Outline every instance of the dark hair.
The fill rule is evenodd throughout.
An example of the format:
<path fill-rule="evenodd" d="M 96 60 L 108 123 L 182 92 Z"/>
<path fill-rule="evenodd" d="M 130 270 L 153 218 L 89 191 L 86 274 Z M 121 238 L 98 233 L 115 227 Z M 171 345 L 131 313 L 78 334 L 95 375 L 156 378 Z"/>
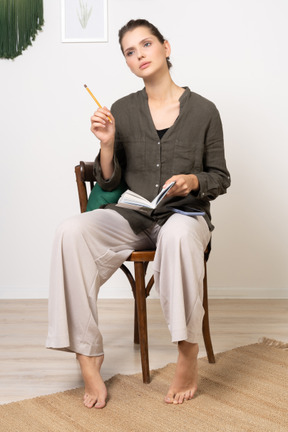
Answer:
<path fill-rule="evenodd" d="M 165 40 L 165 39 L 158 29 L 151 23 L 148 21 L 144 19 L 139 19 L 135 20 L 131 20 L 119 30 L 118 37 L 119 35 L 119 43 L 121 47 L 122 53 L 123 51 L 122 44 L 122 40 L 125 34 L 129 31 L 131 31 L 139 27 L 145 27 L 149 29 L 152 35 L 154 35 L 158 39 L 160 43 L 164 44 Z M 172 62 L 171 64 L 169 57 L 166 58 L 168 68 L 169 70 L 172 66 Z"/>

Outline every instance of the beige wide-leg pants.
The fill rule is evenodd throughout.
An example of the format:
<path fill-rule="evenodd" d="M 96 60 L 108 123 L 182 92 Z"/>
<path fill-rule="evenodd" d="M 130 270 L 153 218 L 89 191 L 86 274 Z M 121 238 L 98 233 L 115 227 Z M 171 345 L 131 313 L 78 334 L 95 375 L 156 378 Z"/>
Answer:
<path fill-rule="evenodd" d="M 90 356 L 98 356 L 103 354 L 103 340 L 98 325 L 97 300 L 99 289 L 130 255 L 133 250 L 157 248 L 153 264 L 154 268 L 155 285 L 170 332 L 173 343 L 184 339 L 190 342 L 198 342 L 202 329 L 203 308 L 202 304 L 204 267 L 203 260 L 203 253 L 210 239 L 209 229 L 203 217 L 189 217 L 178 214 L 172 215 L 162 227 L 156 224 L 139 234 L 134 233 L 126 219 L 113 210 L 99 209 L 94 211 L 81 214 L 71 218 L 61 224 L 56 233 L 52 254 L 49 302 L 49 326 L 46 347 L 50 348 L 70 351 Z"/>

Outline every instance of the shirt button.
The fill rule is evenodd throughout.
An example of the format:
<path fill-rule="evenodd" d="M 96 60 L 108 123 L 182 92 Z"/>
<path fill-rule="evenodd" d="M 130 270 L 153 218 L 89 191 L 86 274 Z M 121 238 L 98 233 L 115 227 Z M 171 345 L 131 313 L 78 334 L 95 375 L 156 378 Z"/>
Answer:
<path fill-rule="evenodd" d="M 159 167 L 161 165 L 157 164 L 156 163 L 156 167 Z"/>
<path fill-rule="evenodd" d="M 159 186 L 159 184 L 157 184 L 154 186 L 158 188 Z"/>
<path fill-rule="evenodd" d="M 160 141 L 156 144 L 160 145 Z"/>

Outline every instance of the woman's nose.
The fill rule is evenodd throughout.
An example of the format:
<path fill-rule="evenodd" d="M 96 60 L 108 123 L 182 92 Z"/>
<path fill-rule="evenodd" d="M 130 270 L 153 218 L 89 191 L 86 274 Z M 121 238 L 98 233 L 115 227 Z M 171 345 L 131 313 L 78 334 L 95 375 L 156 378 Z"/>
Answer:
<path fill-rule="evenodd" d="M 140 61 L 143 57 L 144 59 L 144 54 L 140 51 L 138 51 L 138 58 Z"/>

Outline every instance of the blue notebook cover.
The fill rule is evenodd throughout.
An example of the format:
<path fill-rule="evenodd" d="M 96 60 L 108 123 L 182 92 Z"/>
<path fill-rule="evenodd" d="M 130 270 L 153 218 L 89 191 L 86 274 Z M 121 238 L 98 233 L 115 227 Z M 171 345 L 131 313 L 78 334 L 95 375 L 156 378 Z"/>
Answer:
<path fill-rule="evenodd" d="M 166 206 L 167 208 L 168 209 L 176 213 L 189 216 L 204 216 L 205 214 L 205 212 L 203 211 L 191 208 L 188 206 L 176 208 L 177 207 Z"/>

